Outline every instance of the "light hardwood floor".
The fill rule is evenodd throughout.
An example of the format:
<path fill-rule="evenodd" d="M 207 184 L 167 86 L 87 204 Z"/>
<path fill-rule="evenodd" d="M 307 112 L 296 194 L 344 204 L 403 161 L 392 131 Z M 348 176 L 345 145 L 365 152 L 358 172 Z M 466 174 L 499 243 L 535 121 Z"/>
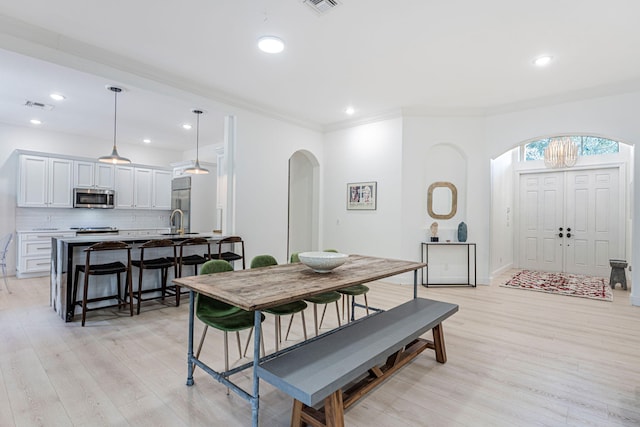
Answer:
<path fill-rule="evenodd" d="M 460 304 L 460 311 L 443 323 L 449 362 L 437 364 L 432 351 L 427 351 L 345 413 L 347 426 L 640 426 L 640 307 L 629 306 L 629 292 L 616 289 L 612 303 L 498 287 L 508 276 L 502 276 L 489 286 L 473 288 L 419 288 L 419 296 Z M 64 323 L 48 305 L 48 279 L 10 279 L 11 295 L 0 289 L 0 426 L 250 426 L 250 405 L 202 372 L 196 370 L 194 387 L 186 387 L 187 303 L 178 308 L 152 303 L 143 306 L 141 315 L 131 318 L 123 311 L 89 312 L 86 327 L 80 327 L 80 322 Z M 261 426 L 289 426 L 291 398 L 266 384 L 261 384 Z M 387 309 L 412 297 L 411 286 L 372 283 L 369 303 Z M 211 366 L 222 367 L 222 333 L 210 330 L 202 355 Z M 267 349 L 273 348 L 273 320 L 269 317 L 265 324 Z M 299 321 L 294 321 L 291 343 L 302 335 Z M 250 390 L 249 372 L 234 379 Z M 327 310 L 328 326 L 336 324 L 334 309 Z M 313 331 L 313 314 L 307 309 L 308 330 Z M 237 361 L 237 349 L 231 347 L 232 359 Z"/>

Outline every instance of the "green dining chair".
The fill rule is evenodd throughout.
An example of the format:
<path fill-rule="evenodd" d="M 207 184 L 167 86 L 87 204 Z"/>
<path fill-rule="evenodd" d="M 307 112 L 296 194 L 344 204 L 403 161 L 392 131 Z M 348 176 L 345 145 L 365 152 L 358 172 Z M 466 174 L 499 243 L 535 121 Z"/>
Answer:
<path fill-rule="evenodd" d="M 224 332 L 225 372 L 229 370 L 228 332 L 236 332 L 239 357 L 243 357 L 239 335 L 239 331 L 253 328 L 254 324 L 254 312 L 250 311 L 245 311 L 240 308 L 206 296 L 197 293 L 196 300 L 196 315 L 205 325 L 195 357 L 199 357 L 209 325 Z M 200 271 L 200 275 L 210 274 L 233 271 L 233 267 L 229 262 L 222 260 L 211 260 L 204 263 Z M 263 322 L 265 318 L 263 314 L 261 318 Z M 265 353 L 263 345 L 262 350 L 263 354 Z"/>
<path fill-rule="evenodd" d="M 340 314 L 338 302 L 343 296 L 337 291 L 330 291 L 320 294 L 305 298 L 304 301 L 311 303 L 313 303 L 314 315 L 315 335 L 318 336 L 320 327 L 321 328 L 328 304 L 335 302 L 337 316 L 338 326 L 341 326 L 340 318 Z M 298 253 L 292 253 L 290 259 L 290 263 L 296 263 L 300 262 Z M 318 305 L 324 305 L 320 321 L 318 323 Z M 285 338 L 285 341 L 288 337 L 288 332 Z M 291 322 L 290 320 L 289 330 L 291 326 Z"/>
<path fill-rule="evenodd" d="M 363 295 L 365 303 L 365 307 L 367 316 L 369 315 L 369 310 L 367 297 L 367 293 L 369 292 L 370 288 L 365 285 L 359 284 L 361 285 L 354 285 L 346 288 L 340 289 L 336 291 L 343 295 L 343 316 L 345 312 L 345 301 L 346 299 L 346 304 L 347 322 L 351 321 L 351 316 L 354 316 L 354 313 L 350 313 L 351 309 L 350 308 L 351 304 L 349 304 L 349 296 L 351 296 L 353 302 L 356 296 Z M 324 252 L 331 252 L 338 253 L 338 251 L 334 249 L 325 249 Z"/>
<path fill-rule="evenodd" d="M 300 313 L 301 316 L 305 341 L 307 339 L 306 322 L 305 324 L 304 310 L 308 307 L 304 300 L 300 300 L 284 304 L 264 310 L 264 312 L 275 315 L 276 353 L 279 349 L 279 345 L 282 340 L 281 333 L 281 316 L 291 315 L 291 322 L 296 313 Z M 250 265 L 250 268 L 258 268 L 276 265 L 278 264 L 276 259 L 270 255 L 260 255 L 253 258 Z M 292 326 L 290 321 L 289 328 Z M 288 337 L 289 330 L 288 329 L 287 335 Z"/>

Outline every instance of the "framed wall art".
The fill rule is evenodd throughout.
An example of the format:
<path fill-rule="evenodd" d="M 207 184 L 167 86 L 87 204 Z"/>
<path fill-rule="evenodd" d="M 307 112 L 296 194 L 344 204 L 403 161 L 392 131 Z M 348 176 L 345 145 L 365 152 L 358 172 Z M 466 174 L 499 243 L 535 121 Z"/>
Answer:
<path fill-rule="evenodd" d="M 377 182 L 361 182 L 357 183 L 347 183 L 347 210 L 376 210 L 377 204 Z"/>

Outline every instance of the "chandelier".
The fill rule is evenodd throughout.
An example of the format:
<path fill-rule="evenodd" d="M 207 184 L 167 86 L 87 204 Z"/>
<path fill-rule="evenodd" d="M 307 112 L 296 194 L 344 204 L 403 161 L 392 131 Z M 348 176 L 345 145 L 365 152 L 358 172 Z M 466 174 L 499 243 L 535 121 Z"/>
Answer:
<path fill-rule="evenodd" d="M 578 146 L 572 142 L 571 137 L 562 137 L 560 138 L 552 138 L 544 151 L 544 162 L 546 167 L 553 168 L 569 167 L 574 166 L 577 160 L 578 152 Z"/>

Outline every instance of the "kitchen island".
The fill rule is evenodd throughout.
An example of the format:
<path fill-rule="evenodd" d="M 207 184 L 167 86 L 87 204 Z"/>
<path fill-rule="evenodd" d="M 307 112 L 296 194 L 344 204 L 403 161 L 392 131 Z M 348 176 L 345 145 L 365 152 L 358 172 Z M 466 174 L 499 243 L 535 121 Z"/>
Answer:
<path fill-rule="evenodd" d="M 132 244 L 132 259 L 139 259 L 139 252 L 137 246 L 149 240 L 156 240 L 167 239 L 177 242 L 190 238 L 202 237 L 213 243 L 212 252 L 217 250 L 215 243 L 223 238 L 223 234 L 213 233 L 192 233 L 190 234 L 165 234 L 138 236 L 108 235 L 99 235 L 53 238 L 51 252 L 50 291 L 50 304 L 58 315 L 67 322 L 73 321 L 75 307 L 72 294 L 75 265 L 85 264 L 85 253 L 83 249 L 93 244 L 106 241 L 123 241 Z M 96 276 L 90 279 L 99 281 L 92 286 L 92 291 L 98 292 L 107 292 L 113 278 Z M 115 254 L 101 254 L 101 258 L 96 259 L 97 263 L 116 261 Z M 158 279 L 155 275 L 149 274 L 144 276 L 143 289 L 147 283 Z M 133 276 L 134 289 L 137 289 L 137 281 Z M 148 257 L 154 257 L 153 251 L 149 251 Z M 151 283 L 149 287 L 157 287 L 157 283 Z M 148 254 L 145 250 L 145 259 Z M 170 276 L 169 281 L 174 277 Z M 202 251 L 200 247 L 198 253 Z M 136 269 L 132 273 L 137 273 Z"/>

